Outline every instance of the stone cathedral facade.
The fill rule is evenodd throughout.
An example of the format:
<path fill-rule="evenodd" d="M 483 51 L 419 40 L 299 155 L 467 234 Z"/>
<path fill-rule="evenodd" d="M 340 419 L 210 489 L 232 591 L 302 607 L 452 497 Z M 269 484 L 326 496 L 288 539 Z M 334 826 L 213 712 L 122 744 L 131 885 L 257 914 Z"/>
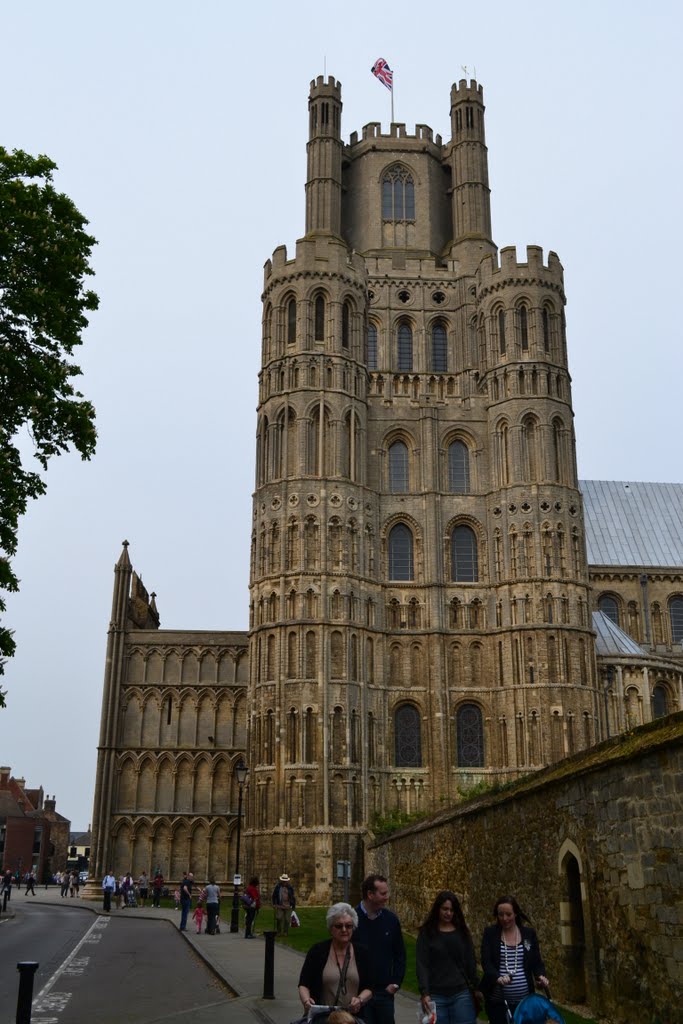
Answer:
<path fill-rule="evenodd" d="M 403 124 L 371 124 L 342 142 L 340 83 L 320 77 L 310 87 L 305 232 L 291 255 L 281 246 L 265 265 L 248 633 L 159 632 L 156 605 L 133 570 L 125 547 L 118 563 L 108 653 L 94 818 L 96 871 L 161 868 L 176 879 L 189 865 L 199 876 L 232 877 L 237 796 L 232 770 L 240 755 L 249 763 L 242 867 L 268 884 L 287 869 L 303 895 L 323 901 L 339 894 L 335 863 L 350 860 L 355 878 L 363 871 L 363 842 L 374 821 L 393 812 L 426 812 L 454 804 L 474 783 L 509 779 L 590 746 L 607 734 L 682 706 L 680 642 L 683 637 L 683 528 L 652 552 L 662 635 L 653 636 L 641 567 L 624 550 L 605 550 L 597 594 L 589 574 L 586 513 L 577 474 L 565 327 L 563 270 L 554 252 L 498 250 L 492 236 L 482 87 L 463 80 L 450 91 L 451 138 L 445 142 L 422 124 L 410 135 Z"/>

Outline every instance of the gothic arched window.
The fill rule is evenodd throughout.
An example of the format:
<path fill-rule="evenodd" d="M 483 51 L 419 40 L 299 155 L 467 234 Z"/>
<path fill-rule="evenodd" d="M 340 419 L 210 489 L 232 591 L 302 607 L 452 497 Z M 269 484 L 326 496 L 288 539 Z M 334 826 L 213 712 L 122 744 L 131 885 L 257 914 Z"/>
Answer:
<path fill-rule="evenodd" d="M 413 344 L 412 329 L 408 323 L 403 322 L 398 326 L 397 341 L 397 369 L 400 371 L 412 371 L 413 367 Z"/>
<path fill-rule="evenodd" d="M 406 169 L 396 165 L 386 171 L 382 180 L 382 219 L 392 221 L 415 220 L 415 213 L 414 180 Z"/>
<path fill-rule="evenodd" d="M 287 303 L 286 313 L 287 319 L 286 335 L 288 344 L 293 344 L 296 339 L 296 320 L 297 316 L 296 301 L 293 297 Z"/>
<path fill-rule="evenodd" d="M 659 683 L 654 686 L 652 694 L 652 715 L 654 719 L 660 718 L 666 716 L 669 712 L 667 691 L 665 686 Z"/>
<path fill-rule="evenodd" d="M 400 440 L 393 443 L 389 448 L 388 454 L 389 460 L 389 489 L 391 493 L 407 493 L 409 490 L 409 454 L 407 445 Z"/>
<path fill-rule="evenodd" d="M 528 322 L 528 311 L 526 305 L 520 305 L 517 310 L 517 317 L 520 343 L 522 351 L 528 351 L 529 345 Z"/>
<path fill-rule="evenodd" d="M 342 310 L 342 348 L 349 348 L 350 330 L 350 305 L 348 301 L 344 303 Z"/>
<path fill-rule="evenodd" d="M 470 489 L 469 450 L 465 443 L 459 440 L 455 440 L 449 445 L 448 454 L 448 488 L 451 493 L 469 493 Z"/>
<path fill-rule="evenodd" d="M 315 300 L 314 337 L 314 341 L 323 341 L 325 336 L 325 301 L 323 295 L 318 295 Z"/>
<path fill-rule="evenodd" d="M 397 709 L 394 716 L 395 754 L 395 767 L 422 767 L 420 714 L 414 705 L 404 704 Z"/>
<path fill-rule="evenodd" d="M 389 565 L 389 579 L 397 581 L 409 581 L 414 579 L 413 536 L 411 531 L 404 523 L 399 523 L 390 530 L 388 541 Z"/>
<path fill-rule="evenodd" d="M 683 642 L 683 597 L 673 597 L 669 602 L 669 611 L 672 643 Z"/>
<path fill-rule="evenodd" d="M 598 601 L 598 610 L 607 616 L 615 625 L 620 626 L 619 606 L 617 600 L 612 595 L 602 595 Z"/>
<path fill-rule="evenodd" d="M 505 354 L 506 350 L 506 334 L 505 311 L 501 308 L 497 314 L 498 337 L 499 351 L 500 355 Z"/>
<path fill-rule="evenodd" d="M 456 718 L 456 739 L 457 761 L 458 767 L 484 767 L 484 746 L 483 723 L 481 711 L 477 705 L 471 704 L 464 704 L 458 710 Z"/>
<path fill-rule="evenodd" d="M 431 369 L 435 372 L 446 372 L 448 368 L 447 363 L 447 333 L 443 323 L 437 323 L 432 327 L 431 338 Z"/>
<path fill-rule="evenodd" d="M 375 324 L 369 322 L 367 329 L 367 364 L 368 370 L 377 370 L 377 328 Z"/>
<path fill-rule="evenodd" d="M 451 537 L 451 579 L 456 582 L 476 582 L 478 578 L 478 557 L 476 536 L 469 526 L 461 525 L 454 528 Z"/>

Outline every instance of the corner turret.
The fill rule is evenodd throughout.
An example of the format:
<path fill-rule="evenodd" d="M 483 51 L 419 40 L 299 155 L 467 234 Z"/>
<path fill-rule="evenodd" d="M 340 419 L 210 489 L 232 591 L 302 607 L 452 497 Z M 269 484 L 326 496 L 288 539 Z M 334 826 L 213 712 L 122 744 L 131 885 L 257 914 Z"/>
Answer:
<path fill-rule="evenodd" d="M 449 153 L 453 183 L 452 204 L 454 239 L 452 254 L 462 262 L 464 268 L 472 272 L 484 256 L 496 250 L 492 239 L 487 154 L 485 139 L 483 88 L 474 81 L 462 80 L 451 88 L 451 121 L 452 141 Z"/>
<path fill-rule="evenodd" d="M 326 81 L 322 75 L 311 82 L 309 97 L 309 141 L 307 145 L 306 218 L 306 234 L 321 233 L 339 236 L 341 232 L 341 188 L 342 164 L 341 113 L 342 109 L 341 84 L 331 76 Z"/>

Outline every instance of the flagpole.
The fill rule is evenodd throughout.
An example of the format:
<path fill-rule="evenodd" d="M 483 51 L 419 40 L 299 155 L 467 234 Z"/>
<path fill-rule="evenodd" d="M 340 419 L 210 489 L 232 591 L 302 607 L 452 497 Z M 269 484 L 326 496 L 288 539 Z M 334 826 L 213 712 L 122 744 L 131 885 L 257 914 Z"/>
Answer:
<path fill-rule="evenodd" d="M 395 119 L 394 116 L 394 88 L 395 74 L 392 79 L 392 83 L 390 93 L 391 91 L 391 121 L 393 124 Z"/>

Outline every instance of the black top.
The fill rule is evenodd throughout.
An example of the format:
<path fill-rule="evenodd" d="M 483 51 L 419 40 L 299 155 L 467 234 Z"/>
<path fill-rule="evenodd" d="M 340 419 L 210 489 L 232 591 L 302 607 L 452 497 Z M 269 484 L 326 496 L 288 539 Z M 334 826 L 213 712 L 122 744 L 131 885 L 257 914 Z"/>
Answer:
<path fill-rule="evenodd" d="M 484 974 L 481 985 L 481 989 L 485 994 L 490 995 L 496 987 L 498 977 L 505 972 L 501 970 L 500 961 L 500 947 L 502 930 L 499 925 L 495 924 L 486 928 L 483 935 L 481 949 L 481 961 Z M 534 976 L 545 975 L 546 971 L 540 952 L 536 931 L 530 927 L 522 926 L 520 930 L 523 947 L 523 968 L 530 992 L 534 991 Z"/>
<path fill-rule="evenodd" d="M 477 982 L 475 953 L 472 942 L 459 931 L 426 931 L 422 929 L 418 935 L 416 947 L 416 963 L 418 983 L 421 994 L 434 994 L 449 996 L 467 987 L 476 988 Z"/>
<path fill-rule="evenodd" d="M 332 940 L 330 939 L 313 945 L 309 950 L 302 967 L 298 984 L 309 989 L 312 997 L 316 1003 L 322 1004 L 322 977 L 324 968 L 329 956 Z M 351 943 L 354 954 L 359 977 L 359 993 L 365 989 L 373 990 L 373 982 L 369 955 L 367 950 L 361 946 Z"/>
<path fill-rule="evenodd" d="M 406 972 L 406 952 L 399 918 L 391 911 L 384 908 L 373 918 L 369 918 L 362 905 L 357 906 L 358 926 L 353 934 L 354 944 L 364 945 L 370 954 L 372 970 L 376 990 L 384 989 L 390 984 L 401 985 Z"/>

